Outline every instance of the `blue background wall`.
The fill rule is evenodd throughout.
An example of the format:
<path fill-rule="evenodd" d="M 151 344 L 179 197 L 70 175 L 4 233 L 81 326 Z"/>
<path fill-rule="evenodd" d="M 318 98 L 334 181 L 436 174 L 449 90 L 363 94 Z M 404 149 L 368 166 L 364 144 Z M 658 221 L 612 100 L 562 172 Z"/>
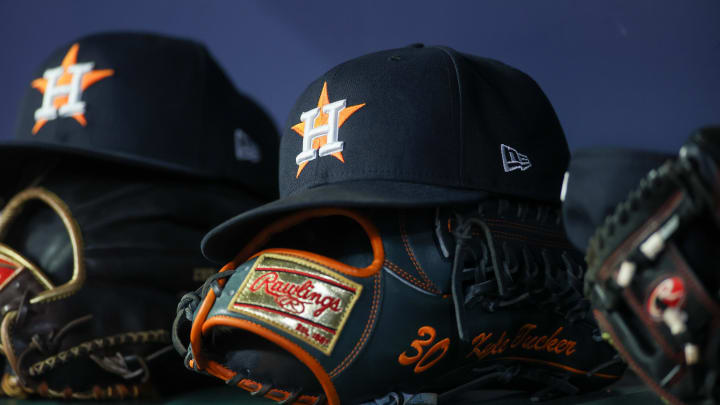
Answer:
<path fill-rule="evenodd" d="M 197 1 L 138 0 L 108 1 L 80 0 L 68 1 L 0 0 L 0 90 L 0 136 L 11 136 L 20 99 L 32 79 L 32 71 L 54 49 L 84 34 L 107 30 L 148 30 L 193 38 L 205 42 L 239 87 L 259 100 L 282 125 L 296 97 L 312 79 L 342 61 L 368 52 L 419 42 L 448 45 L 459 50 L 499 59 L 529 73 L 543 87 L 558 112 L 572 149 L 599 144 L 670 150 L 675 150 L 692 129 L 707 123 L 720 123 L 720 0 L 632 0 L 578 1 L 574 0 L 418 1 L 367 0 L 355 1 L 281 1 L 277 0 Z"/>

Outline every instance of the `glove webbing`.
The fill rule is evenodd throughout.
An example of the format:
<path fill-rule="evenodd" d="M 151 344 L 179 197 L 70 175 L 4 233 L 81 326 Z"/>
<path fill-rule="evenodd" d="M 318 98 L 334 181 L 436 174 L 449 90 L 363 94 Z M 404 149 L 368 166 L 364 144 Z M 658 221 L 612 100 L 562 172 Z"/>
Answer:
<path fill-rule="evenodd" d="M 528 300 L 537 305 L 560 311 L 565 318 L 572 322 L 584 319 L 589 316 L 589 302 L 583 297 L 582 286 L 584 271 L 582 266 L 574 261 L 566 250 L 541 248 L 541 259 L 539 264 L 533 257 L 527 244 L 523 243 L 521 258 L 516 257 L 502 244 L 502 255 L 500 255 L 490 229 L 484 219 L 483 206 L 480 206 L 477 213 L 466 215 L 455 213 L 456 225 L 451 231 L 455 239 L 455 251 L 452 270 L 451 285 L 459 336 L 464 340 L 468 341 L 468 333 L 464 323 L 466 308 L 480 304 L 485 311 L 490 312 Z M 542 220 L 547 214 L 547 210 L 538 206 L 538 218 Z M 528 212 L 518 203 L 519 218 L 523 218 Z M 511 203 L 505 201 L 497 206 L 499 211 L 507 209 Z M 562 267 L 557 267 L 552 264 L 553 254 L 562 263 Z M 473 229 L 481 229 L 481 238 L 478 242 Z M 479 249 L 475 248 L 472 244 L 479 244 Z"/>
<path fill-rule="evenodd" d="M 618 205 L 613 213 L 609 215 L 591 238 L 586 259 L 591 271 L 586 293 L 591 294 L 597 306 L 604 310 L 613 310 L 618 304 L 625 287 L 606 275 L 600 276 L 599 273 L 608 265 L 606 261 L 618 247 L 613 241 L 623 242 L 629 229 L 646 226 L 649 220 L 647 217 L 656 211 L 652 220 L 662 224 L 651 236 L 659 235 L 663 241 L 659 249 L 649 258 L 646 253 L 639 253 L 640 246 L 634 248 L 626 260 L 637 261 L 639 267 L 646 266 L 660 254 L 662 250 L 674 249 L 678 255 L 683 256 L 677 245 L 672 239 L 674 234 L 689 224 L 702 219 L 705 214 L 714 215 L 715 206 L 714 197 L 701 177 L 692 161 L 685 159 L 679 159 L 666 163 L 656 170 L 652 170 L 628 196 L 626 200 Z M 716 387 L 718 375 L 718 360 L 720 352 L 720 331 L 714 330 L 705 339 L 703 361 L 709 369 L 704 377 L 697 385 L 697 396 L 718 400 L 720 393 Z M 666 386 L 682 368 L 677 364 L 658 384 L 635 362 L 629 352 L 623 348 L 625 356 L 648 384 L 661 395 L 671 402 L 680 403 L 679 399 L 664 391 Z M 666 204 L 672 196 L 681 193 L 682 199 L 674 209 L 659 216 L 660 204 Z M 692 343 L 692 336 L 683 333 L 675 336 L 678 342 L 682 344 Z M 612 344 L 611 334 L 605 334 L 606 339 Z M 717 298 L 717 291 L 709 291 L 709 293 Z M 695 364 L 686 364 L 689 369 L 695 368 Z M 664 228 L 673 229 L 669 232 L 664 232 Z"/>

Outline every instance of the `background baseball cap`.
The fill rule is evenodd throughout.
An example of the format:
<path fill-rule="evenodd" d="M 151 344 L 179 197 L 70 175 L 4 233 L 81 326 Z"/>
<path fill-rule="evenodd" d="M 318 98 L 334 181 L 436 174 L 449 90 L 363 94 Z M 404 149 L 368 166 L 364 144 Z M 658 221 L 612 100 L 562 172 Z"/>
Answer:
<path fill-rule="evenodd" d="M 252 99 L 239 93 L 205 47 L 192 41 L 142 33 L 106 33 L 85 37 L 57 49 L 37 70 L 28 81 L 18 120 L 15 137 L 0 139 L 0 154 L 5 176 L 16 174 L 29 159 L 33 164 L 51 157 L 82 156 L 238 183 L 255 193 L 271 197 L 276 196 L 278 134 L 270 118 Z"/>
<path fill-rule="evenodd" d="M 491 193 L 548 202 L 559 202 L 560 188 L 569 157 L 568 147 L 562 129 L 551 105 L 535 81 L 522 72 L 497 61 L 460 53 L 449 48 L 415 46 L 378 52 L 354 59 L 334 68 L 309 85 L 291 111 L 281 140 L 279 170 L 280 199 L 235 217 L 211 231 L 203 240 L 203 252 L 211 260 L 224 261 L 235 255 L 263 224 L 282 213 L 305 208 L 327 206 L 423 206 L 475 202 Z"/>
<path fill-rule="evenodd" d="M 668 153 L 606 147 L 579 149 L 573 154 L 563 186 L 563 222 L 568 238 L 576 248 L 583 252 L 587 250 L 589 240 L 608 215 L 614 212 L 617 205 L 628 197 L 629 193 L 637 187 L 640 181 L 649 171 L 658 167 L 675 156 Z"/>

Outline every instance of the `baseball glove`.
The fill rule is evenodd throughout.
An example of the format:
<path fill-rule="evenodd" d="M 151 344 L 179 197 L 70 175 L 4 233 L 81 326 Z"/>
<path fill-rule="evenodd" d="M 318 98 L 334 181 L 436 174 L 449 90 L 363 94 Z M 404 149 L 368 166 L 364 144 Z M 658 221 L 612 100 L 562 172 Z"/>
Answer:
<path fill-rule="evenodd" d="M 221 187 L 125 169 L 122 175 L 112 168 L 103 169 L 96 161 L 91 174 L 84 167 L 55 169 L 35 186 L 23 190 L 10 199 L 0 216 L 0 303 L 2 317 L 0 328 L 1 349 L 7 364 L 2 383 L 3 393 L 17 397 L 32 395 L 70 399 L 112 399 L 154 396 L 208 384 L 206 380 L 194 378 L 192 386 L 181 382 L 193 378 L 171 350 L 170 329 L 177 299 L 193 285 L 207 276 L 208 264 L 196 249 L 203 233 L 222 216 L 228 215 L 244 200 Z"/>
<path fill-rule="evenodd" d="M 596 231 L 588 247 L 587 259 L 589 268 L 585 290 L 592 302 L 595 316 L 606 337 L 649 387 L 672 404 L 719 402 L 718 367 L 720 340 L 720 305 L 718 298 L 720 256 L 713 253 L 720 242 L 720 219 L 718 215 L 720 196 L 720 128 L 708 128 L 695 134 L 681 150 L 680 156 L 651 171 Z"/>
<path fill-rule="evenodd" d="M 475 206 L 405 209 L 352 210 L 340 208 L 313 209 L 293 213 L 267 226 L 228 264 L 180 302 L 173 332 L 175 346 L 191 369 L 216 376 L 228 384 L 284 404 L 420 404 L 453 403 L 468 389 L 487 387 L 525 390 L 539 400 L 584 392 L 614 383 L 625 369 L 614 350 L 602 340 L 581 292 L 584 269 L 581 255 L 571 248 L 564 235 L 556 208 L 528 202 L 489 199 Z"/>

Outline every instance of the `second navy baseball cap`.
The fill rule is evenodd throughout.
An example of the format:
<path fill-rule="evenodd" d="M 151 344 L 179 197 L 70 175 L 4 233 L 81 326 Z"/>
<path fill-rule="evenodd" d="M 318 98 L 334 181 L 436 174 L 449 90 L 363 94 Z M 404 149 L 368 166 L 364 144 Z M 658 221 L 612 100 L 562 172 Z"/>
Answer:
<path fill-rule="evenodd" d="M 277 152 L 279 137 L 272 121 L 258 104 L 238 91 L 205 47 L 193 41 L 143 33 L 116 32 L 86 36 L 59 48 L 37 69 L 28 81 L 26 94 L 22 102 L 15 137 L 0 139 L 0 155 L 6 167 L 17 168 L 23 159 L 44 159 L 50 156 L 79 157 L 108 160 L 202 177 L 230 181 L 258 194 L 273 197 L 277 195 Z"/>
<path fill-rule="evenodd" d="M 611 147 L 596 147 L 578 150 L 574 153 L 565 177 L 562 194 L 563 200 L 563 224 L 569 240 L 579 250 L 585 253 L 590 239 L 598 227 L 602 225 L 606 217 L 614 212 L 618 204 L 626 199 L 631 191 L 636 188 L 641 179 L 652 169 L 659 167 L 666 161 L 673 158 L 672 154 L 654 151 L 633 150 Z"/>
<path fill-rule="evenodd" d="M 264 225 L 277 216 L 295 210 L 315 207 L 426 206 L 474 202 L 493 194 L 558 203 L 563 175 L 569 161 L 569 152 L 562 128 L 550 103 L 536 82 L 523 72 L 495 60 L 464 54 L 446 47 L 413 46 L 369 54 L 339 65 L 311 83 L 297 101 L 283 130 L 279 158 L 280 199 L 240 215 L 212 230 L 203 240 L 203 251 L 208 258 L 218 261 L 229 260 Z"/>

